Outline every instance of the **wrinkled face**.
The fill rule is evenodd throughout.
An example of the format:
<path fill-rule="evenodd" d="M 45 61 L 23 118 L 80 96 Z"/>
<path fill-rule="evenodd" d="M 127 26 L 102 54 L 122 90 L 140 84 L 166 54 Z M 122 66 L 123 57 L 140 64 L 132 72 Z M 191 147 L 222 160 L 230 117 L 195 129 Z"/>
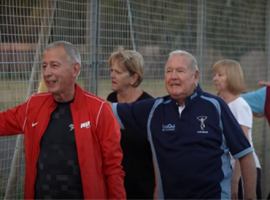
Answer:
<path fill-rule="evenodd" d="M 130 76 L 129 71 L 119 65 L 118 61 L 115 61 L 111 67 L 110 65 L 111 71 L 111 76 L 110 74 L 111 80 L 111 86 L 112 90 L 117 92 L 122 91 L 124 91 L 131 86 L 132 82 L 132 76 Z"/>
<path fill-rule="evenodd" d="M 215 86 L 216 90 L 218 93 L 223 92 L 228 90 L 227 80 L 227 76 L 226 73 L 225 68 L 221 68 L 217 70 L 214 70 L 214 75 L 213 79 Z"/>
<path fill-rule="evenodd" d="M 182 102 L 184 101 L 186 97 L 190 96 L 194 91 L 195 87 L 198 82 L 198 72 L 197 70 L 194 74 L 190 69 L 190 62 L 191 62 L 190 58 L 184 55 L 176 55 L 178 54 L 171 56 L 167 62 L 165 72 L 165 86 L 167 91 L 172 97 L 178 101 Z"/>
<path fill-rule="evenodd" d="M 70 92 L 74 87 L 75 82 L 78 71 L 75 66 L 71 65 L 67 59 L 66 54 L 64 47 L 60 46 L 48 50 L 44 53 L 43 62 L 43 77 L 46 85 L 49 92 L 55 95 L 65 95 L 70 93 Z"/>

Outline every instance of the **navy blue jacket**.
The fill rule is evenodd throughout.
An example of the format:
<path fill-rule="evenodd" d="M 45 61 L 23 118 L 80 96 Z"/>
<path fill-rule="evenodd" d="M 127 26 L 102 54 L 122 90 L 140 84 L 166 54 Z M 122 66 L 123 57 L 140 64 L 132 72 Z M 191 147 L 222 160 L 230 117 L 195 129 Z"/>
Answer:
<path fill-rule="evenodd" d="M 231 182 L 232 170 L 230 164 L 229 150 L 235 159 L 237 159 L 251 152 L 252 149 L 241 128 L 234 117 L 226 103 L 219 97 L 203 92 L 199 86 L 198 86 L 195 92 L 185 100 L 185 107 L 180 116 L 178 109 L 178 103 L 169 96 L 155 99 L 149 99 L 127 104 L 113 104 L 113 110 L 119 122 L 122 129 L 136 129 L 138 133 L 145 135 L 149 139 L 154 160 L 157 166 L 159 195 L 160 199 L 231 199 Z"/>

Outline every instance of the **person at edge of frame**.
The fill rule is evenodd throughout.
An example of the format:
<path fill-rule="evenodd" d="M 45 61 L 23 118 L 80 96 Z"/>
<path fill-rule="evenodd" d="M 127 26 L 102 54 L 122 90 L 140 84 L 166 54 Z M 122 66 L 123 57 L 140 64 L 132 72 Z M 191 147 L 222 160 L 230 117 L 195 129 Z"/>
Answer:
<path fill-rule="evenodd" d="M 270 82 L 265 81 L 261 81 L 260 80 L 259 85 L 261 88 L 255 91 L 249 92 L 246 93 L 241 95 L 247 102 L 251 108 L 254 117 L 261 117 L 265 116 L 266 120 L 267 119 L 269 126 L 270 124 Z M 270 200 L 270 189 L 268 194 L 267 199 Z"/>
<path fill-rule="evenodd" d="M 119 125 L 115 118 L 109 104 L 104 100 L 85 91 L 76 83 L 77 76 L 79 75 L 81 67 L 81 57 L 77 48 L 71 43 L 64 41 L 58 41 L 48 45 L 45 50 L 42 64 L 43 68 L 43 79 L 49 92 L 45 93 L 33 94 L 26 102 L 11 109 L 0 113 L 0 135 L 5 136 L 24 133 L 25 142 L 25 151 L 26 167 L 24 197 L 26 199 L 126 199 L 126 195 L 124 187 L 124 175 L 121 164 L 123 154 L 120 145 L 120 136 Z"/>
<path fill-rule="evenodd" d="M 153 199 L 155 184 L 155 175 L 150 144 L 147 139 L 132 130 L 127 131 L 125 130 L 121 130 L 121 145 L 123 152 L 123 159 L 122 163 L 125 174 L 124 184 L 126 191 L 127 199 Z M 114 102 L 127 103 L 144 100 L 144 99 L 153 98 L 146 92 L 140 89 L 140 85 L 144 78 L 144 60 L 142 56 L 139 52 L 131 50 L 119 50 L 112 53 L 109 59 L 109 64 L 111 72 L 111 88 L 113 91 L 107 96 L 107 101 L 114 103 Z"/>
<path fill-rule="evenodd" d="M 204 92 L 198 84 L 199 76 L 199 72 L 196 60 L 193 55 L 185 51 L 177 50 L 170 53 L 165 68 L 165 86 L 169 95 L 154 99 L 148 99 L 131 103 L 113 103 L 112 106 L 113 111 L 117 118 L 121 128 L 127 130 L 136 130 L 137 133 L 147 137 L 150 143 L 153 157 L 157 170 L 158 182 L 157 180 L 158 195 L 157 199 L 231 199 L 231 182 L 232 172 L 229 151 L 235 159 L 239 159 L 243 178 L 245 197 L 247 199 L 256 199 L 256 169 L 253 154 L 253 150 L 238 123 L 231 112 L 228 106 L 220 97 Z"/>

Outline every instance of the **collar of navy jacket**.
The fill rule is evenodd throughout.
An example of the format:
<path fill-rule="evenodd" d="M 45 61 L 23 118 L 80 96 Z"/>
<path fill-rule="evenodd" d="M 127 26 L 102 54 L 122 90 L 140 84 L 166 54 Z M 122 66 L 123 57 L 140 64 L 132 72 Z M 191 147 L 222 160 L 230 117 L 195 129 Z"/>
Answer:
<path fill-rule="evenodd" d="M 194 93 L 187 97 L 186 96 L 185 103 L 185 107 L 187 107 L 193 99 L 193 98 L 198 97 L 200 97 L 202 95 L 203 91 L 199 85 L 200 84 L 198 84 L 194 91 Z M 175 104 L 177 109 L 178 109 L 179 104 L 175 99 L 171 98 L 171 102 L 174 106 Z"/>

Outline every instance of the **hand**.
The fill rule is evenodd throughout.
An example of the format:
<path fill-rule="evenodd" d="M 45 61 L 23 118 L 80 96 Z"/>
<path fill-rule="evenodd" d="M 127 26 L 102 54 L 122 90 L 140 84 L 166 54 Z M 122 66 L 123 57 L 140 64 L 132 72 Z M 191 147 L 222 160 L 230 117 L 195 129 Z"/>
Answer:
<path fill-rule="evenodd" d="M 259 84 L 260 87 L 262 87 L 270 85 L 270 82 L 262 81 L 260 81 Z"/>
<path fill-rule="evenodd" d="M 235 166 L 234 166 L 232 178 L 231 183 L 231 199 L 234 200 L 238 200 L 238 196 L 239 182 L 241 178 L 241 172 L 240 163 L 238 159 L 236 159 L 235 162 Z"/>
<path fill-rule="evenodd" d="M 231 188 L 231 199 L 234 200 L 238 200 L 238 189 L 239 183 L 234 181 L 232 181 Z"/>
<path fill-rule="evenodd" d="M 243 88 L 242 90 L 242 94 L 248 93 L 247 92 L 246 88 Z"/>

